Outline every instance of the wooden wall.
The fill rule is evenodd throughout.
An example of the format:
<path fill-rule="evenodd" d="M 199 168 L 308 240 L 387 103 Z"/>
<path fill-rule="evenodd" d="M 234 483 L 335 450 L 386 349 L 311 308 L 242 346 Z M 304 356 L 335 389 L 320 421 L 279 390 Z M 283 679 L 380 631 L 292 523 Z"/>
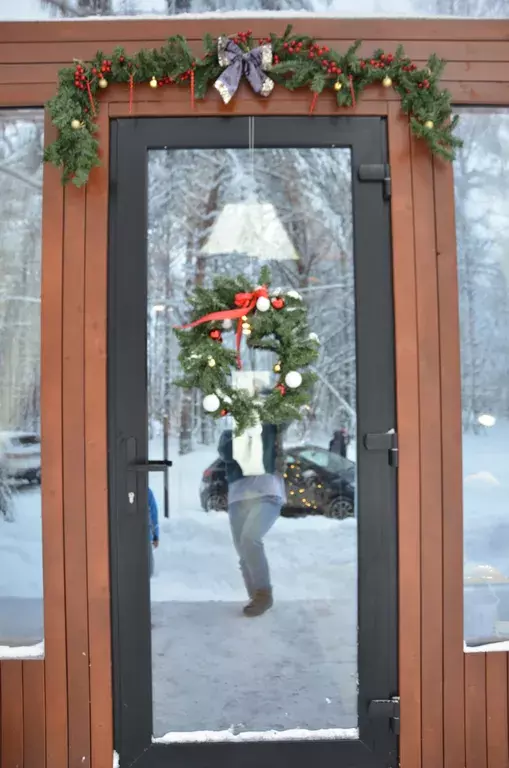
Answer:
<path fill-rule="evenodd" d="M 460 382 L 452 167 L 432 159 L 426 147 L 411 139 L 396 96 L 389 90 L 374 87 L 350 114 L 387 115 L 393 182 L 392 217 L 396 324 L 398 417 L 401 452 L 399 479 L 401 764 L 403 768 L 509 768 L 508 723 L 509 673 L 507 653 L 463 655 L 462 624 L 462 544 Z M 0 662 L 0 768 L 111 768 L 112 755 L 111 680 L 107 499 L 106 388 L 106 286 L 109 117 L 128 115 L 127 90 L 115 85 L 105 92 L 99 121 L 103 167 L 94 171 L 87 189 L 61 188 L 56 170 L 47 166 L 44 176 L 42 322 L 43 518 L 46 660 Z M 434 51 L 450 60 L 444 78 L 458 104 L 509 106 L 509 27 L 506 21 L 296 20 L 295 28 L 340 48 L 361 37 L 365 53 L 379 46 L 392 51 L 400 41 L 418 62 Z M 120 43 L 130 50 L 159 44 L 177 30 L 198 43 L 204 32 L 236 31 L 238 21 L 93 21 L 46 23 L 0 23 L 0 107 L 39 107 L 54 92 L 57 70 L 77 57 L 90 57 L 98 47 L 107 52 Z M 277 91 L 264 103 L 243 86 L 229 107 L 222 106 L 215 94 L 196 107 L 195 114 L 307 114 L 310 95 Z M 191 114 L 188 93 L 137 87 L 134 115 Z M 259 37 L 284 26 L 285 21 L 259 19 L 245 22 Z M 334 113 L 333 101 L 324 95 L 318 102 L 317 114 Z M 47 140 L 54 134 L 47 123 Z"/>

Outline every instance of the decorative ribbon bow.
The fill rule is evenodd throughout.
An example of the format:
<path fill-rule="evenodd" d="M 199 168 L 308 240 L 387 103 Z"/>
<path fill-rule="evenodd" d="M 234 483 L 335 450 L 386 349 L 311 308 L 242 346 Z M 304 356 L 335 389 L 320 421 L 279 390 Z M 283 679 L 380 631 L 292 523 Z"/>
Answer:
<path fill-rule="evenodd" d="M 266 97 L 271 93 L 274 87 L 274 82 L 263 72 L 272 68 L 272 46 L 269 42 L 245 53 L 235 42 L 225 36 L 219 36 L 218 41 L 218 59 L 220 66 L 227 68 L 215 82 L 214 86 L 220 94 L 225 104 L 229 103 L 238 88 L 242 74 L 246 77 L 255 93 Z"/>
<path fill-rule="evenodd" d="M 255 309 L 258 298 L 263 297 L 268 298 L 268 291 L 266 286 L 261 286 L 252 292 L 238 293 L 235 296 L 234 301 L 236 309 L 225 310 L 208 314 L 191 323 L 179 327 L 180 330 L 192 328 L 207 322 L 229 319 L 233 320 L 237 319 L 236 338 L 237 364 L 239 370 L 243 368 L 240 355 L 240 350 L 242 335 L 242 318 L 250 313 Z"/>

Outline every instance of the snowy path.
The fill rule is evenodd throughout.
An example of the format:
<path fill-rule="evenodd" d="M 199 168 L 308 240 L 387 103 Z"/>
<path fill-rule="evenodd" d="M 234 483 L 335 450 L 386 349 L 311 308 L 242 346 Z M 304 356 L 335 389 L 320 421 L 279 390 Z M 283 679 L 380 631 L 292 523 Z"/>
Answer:
<path fill-rule="evenodd" d="M 220 730 L 234 727 L 243 730 L 356 727 L 356 652 L 355 621 L 345 619 L 345 612 L 336 602 L 315 600 L 311 601 L 276 602 L 273 610 L 258 620 L 247 620 L 241 616 L 241 602 L 175 603 L 154 603 L 153 608 L 153 664 L 154 736 L 161 736 L 169 731 Z"/>

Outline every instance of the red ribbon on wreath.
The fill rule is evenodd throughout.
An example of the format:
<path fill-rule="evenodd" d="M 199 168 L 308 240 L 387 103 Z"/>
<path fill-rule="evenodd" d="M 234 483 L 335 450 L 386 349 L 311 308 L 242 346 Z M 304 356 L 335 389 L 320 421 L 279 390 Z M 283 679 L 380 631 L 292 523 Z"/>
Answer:
<path fill-rule="evenodd" d="M 252 292 L 238 293 L 234 296 L 235 309 L 225 310 L 208 314 L 191 323 L 179 327 L 179 330 L 193 328 L 207 322 L 212 322 L 229 319 L 233 320 L 237 319 L 236 338 L 237 364 L 238 368 L 242 370 L 242 363 L 240 353 L 242 334 L 242 317 L 246 316 L 255 309 L 258 298 L 263 297 L 268 298 L 268 290 L 266 286 L 261 286 Z"/>

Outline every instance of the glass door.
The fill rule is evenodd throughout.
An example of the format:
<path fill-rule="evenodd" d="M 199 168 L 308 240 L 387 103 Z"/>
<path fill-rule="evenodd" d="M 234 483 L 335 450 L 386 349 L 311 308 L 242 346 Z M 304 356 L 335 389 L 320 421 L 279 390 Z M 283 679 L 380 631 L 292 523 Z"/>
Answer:
<path fill-rule="evenodd" d="M 386 163 L 385 123 L 379 118 L 245 118 L 122 119 L 112 124 L 109 350 L 110 502 L 114 645 L 115 737 L 121 765 L 259 765 L 280 766 L 288 761 L 382 766 L 397 765 L 396 731 L 389 715 L 396 693 L 396 474 L 389 457 L 395 430 L 392 302 L 389 213 L 382 183 L 370 181 Z M 306 306 L 311 336 L 319 349 L 310 401 L 295 419 L 278 428 L 278 464 L 252 472 L 224 453 L 234 425 L 228 413 L 213 419 L 200 391 L 177 386 L 183 371 L 175 329 L 189 321 L 189 300 L 198 288 L 211 289 L 215 279 L 242 277 L 257 287 L 262 268 L 270 269 L 269 312 L 290 311 L 293 300 Z M 243 369 L 231 371 L 235 384 L 266 397 L 279 383 L 280 362 L 272 350 L 251 347 L 247 321 L 240 351 Z M 220 329 L 222 347 L 235 349 L 235 326 L 226 319 Z M 213 341 L 208 363 L 215 366 Z"/>

